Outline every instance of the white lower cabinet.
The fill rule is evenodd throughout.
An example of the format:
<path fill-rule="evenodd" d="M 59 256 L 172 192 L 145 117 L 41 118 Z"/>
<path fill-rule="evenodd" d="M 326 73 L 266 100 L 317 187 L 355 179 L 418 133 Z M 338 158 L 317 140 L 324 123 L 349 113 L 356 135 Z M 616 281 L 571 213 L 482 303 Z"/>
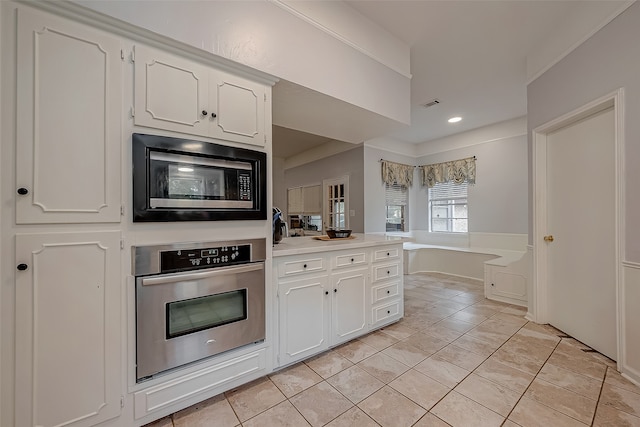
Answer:
<path fill-rule="evenodd" d="M 527 292 L 528 284 L 526 260 L 520 260 L 504 266 L 498 265 L 492 265 L 485 263 L 484 269 L 485 279 L 485 294 L 486 298 L 516 305 L 523 306 L 527 306 Z"/>
<path fill-rule="evenodd" d="M 377 249 L 373 254 L 372 276 L 370 290 L 370 305 L 371 309 L 369 322 L 372 329 L 376 329 L 396 321 L 403 317 L 404 308 L 403 303 L 403 285 L 402 248 L 397 246 L 390 246 Z"/>
<path fill-rule="evenodd" d="M 121 346 L 121 334 L 120 231 L 95 231 L 97 232 L 16 234 L 16 309 L 15 426 L 92 426 L 120 415 L 122 387 Z"/>
<path fill-rule="evenodd" d="M 332 297 L 331 312 L 332 324 L 331 330 L 332 334 L 331 345 L 336 345 L 361 335 L 367 331 L 366 313 L 367 311 L 367 284 L 368 268 L 335 273 L 331 275 L 331 291 Z"/>
<path fill-rule="evenodd" d="M 297 279 L 279 282 L 278 288 L 279 310 L 279 348 L 278 365 L 285 365 L 323 351 L 329 347 L 329 279 L 327 275 L 309 277 L 301 277 Z"/>
<path fill-rule="evenodd" d="M 279 346 L 277 350 L 276 367 L 285 366 L 304 359 L 360 336 L 380 327 L 398 320 L 403 316 L 403 304 L 401 244 L 378 250 L 364 248 L 299 255 L 277 257 L 274 267 L 278 288 L 276 305 L 278 317 Z M 379 261 L 372 263 L 377 254 Z"/>

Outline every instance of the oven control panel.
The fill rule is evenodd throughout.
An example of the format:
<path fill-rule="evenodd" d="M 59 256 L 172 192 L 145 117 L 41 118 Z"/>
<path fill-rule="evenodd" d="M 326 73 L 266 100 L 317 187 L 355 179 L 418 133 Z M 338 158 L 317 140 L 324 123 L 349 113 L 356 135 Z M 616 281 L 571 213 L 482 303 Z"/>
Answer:
<path fill-rule="evenodd" d="M 186 249 L 172 250 L 160 252 L 160 272 L 165 273 L 170 272 L 190 270 L 225 266 L 251 262 L 251 244 L 243 244 L 241 245 Z"/>

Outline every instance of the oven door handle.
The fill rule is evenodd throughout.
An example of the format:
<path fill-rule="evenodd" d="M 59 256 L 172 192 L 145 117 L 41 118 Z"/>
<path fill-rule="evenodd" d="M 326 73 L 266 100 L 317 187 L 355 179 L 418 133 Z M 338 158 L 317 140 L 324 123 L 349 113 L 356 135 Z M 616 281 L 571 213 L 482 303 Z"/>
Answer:
<path fill-rule="evenodd" d="M 181 281 L 194 280 L 199 280 L 211 278 L 218 276 L 243 273 L 260 270 L 264 270 L 264 262 L 259 262 L 246 265 L 217 268 L 205 271 L 189 273 L 184 273 L 172 274 L 167 276 L 144 278 L 141 281 L 142 286 L 159 285 L 161 284 L 174 283 Z"/>

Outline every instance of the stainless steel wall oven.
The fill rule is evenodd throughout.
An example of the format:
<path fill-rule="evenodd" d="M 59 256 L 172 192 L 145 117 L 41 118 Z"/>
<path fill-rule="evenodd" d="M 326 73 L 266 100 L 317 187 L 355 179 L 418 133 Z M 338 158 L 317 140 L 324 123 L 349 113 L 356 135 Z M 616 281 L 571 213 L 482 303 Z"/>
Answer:
<path fill-rule="evenodd" d="M 157 246 L 141 246 L 133 248 L 133 274 L 136 278 L 136 380 L 140 382 L 171 369 L 226 351 L 261 341 L 265 339 L 265 277 L 264 264 L 266 249 L 266 239 L 252 239 L 233 241 L 177 244 Z"/>
<path fill-rule="evenodd" d="M 133 222 L 168 221 L 250 220 L 267 218 L 266 205 L 266 153 L 200 141 L 143 134 L 132 134 L 133 172 Z"/>

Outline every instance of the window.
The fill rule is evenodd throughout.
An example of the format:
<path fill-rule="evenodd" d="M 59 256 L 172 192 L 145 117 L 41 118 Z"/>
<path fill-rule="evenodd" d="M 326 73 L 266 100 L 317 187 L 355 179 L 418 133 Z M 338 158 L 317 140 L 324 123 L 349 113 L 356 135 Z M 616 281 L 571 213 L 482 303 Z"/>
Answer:
<path fill-rule="evenodd" d="M 408 199 L 408 189 L 402 185 L 396 184 L 385 184 L 386 214 L 386 231 L 405 231 L 405 220 L 407 211 Z"/>
<path fill-rule="evenodd" d="M 428 190 L 429 219 L 430 229 L 431 232 L 445 232 L 464 233 L 468 232 L 468 216 L 467 193 L 468 185 L 466 181 L 460 184 L 455 184 L 452 182 L 438 183 L 433 187 Z"/>
<path fill-rule="evenodd" d="M 348 214 L 349 210 L 348 204 L 349 194 L 349 182 L 348 175 L 340 178 L 323 181 L 325 206 L 325 214 L 323 218 L 325 229 L 329 228 L 338 229 L 349 229 L 349 218 Z"/>

